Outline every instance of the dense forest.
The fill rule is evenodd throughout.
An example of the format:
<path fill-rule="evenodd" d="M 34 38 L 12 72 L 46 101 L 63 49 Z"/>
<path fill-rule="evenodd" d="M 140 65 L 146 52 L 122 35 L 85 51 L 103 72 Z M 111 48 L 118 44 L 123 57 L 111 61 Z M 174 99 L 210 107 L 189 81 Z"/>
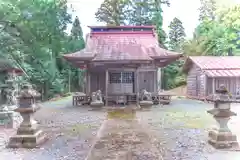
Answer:
<path fill-rule="evenodd" d="M 0 55 L 3 60 L 10 63 L 24 71 L 24 75 L 19 80 L 20 83 L 29 82 L 38 90 L 42 93 L 45 99 L 51 98 L 55 95 L 61 95 L 71 91 L 80 90 L 83 84 L 83 70 L 74 68 L 62 58 L 62 55 L 80 50 L 85 46 L 81 24 L 81 20 L 77 17 L 72 17 L 67 6 L 67 0 L 23 0 L 19 1 L 13 0 L 2 0 L 0 8 Z M 170 30 L 169 33 L 164 32 L 162 25 L 163 25 L 162 7 L 165 5 L 171 8 L 171 0 L 104 0 L 95 13 L 97 21 L 104 22 L 108 25 L 155 25 L 158 36 L 159 45 L 164 48 L 183 53 L 187 56 L 206 55 L 215 55 L 213 56 L 227 55 L 230 50 L 235 55 L 238 53 L 240 32 L 240 5 L 224 6 L 220 5 L 214 0 L 201 0 L 201 6 L 199 9 L 199 23 L 195 30 L 191 39 L 187 39 L 183 25 L 180 19 L 174 18 L 169 25 Z M 163 87 L 167 89 L 176 87 L 185 83 L 185 78 L 181 70 L 184 60 L 182 59 L 164 68 L 164 73 L 163 77 L 164 81 Z M 66 32 L 67 26 L 72 25 L 70 34 Z"/>

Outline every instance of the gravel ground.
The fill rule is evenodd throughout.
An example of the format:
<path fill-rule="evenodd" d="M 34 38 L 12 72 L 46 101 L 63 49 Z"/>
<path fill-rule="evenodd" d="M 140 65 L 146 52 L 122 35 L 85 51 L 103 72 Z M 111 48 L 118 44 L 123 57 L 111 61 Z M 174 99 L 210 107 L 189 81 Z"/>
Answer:
<path fill-rule="evenodd" d="M 39 121 L 41 125 L 40 127 L 47 133 L 49 140 L 42 145 L 40 149 L 33 149 L 29 150 L 23 149 L 12 149 L 0 148 L 0 160 L 64 160 L 83 160 L 86 156 L 90 147 L 92 141 L 105 116 L 104 112 L 94 111 L 88 111 L 88 108 L 74 107 L 71 106 L 70 99 L 66 99 L 56 102 L 45 103 L 41 109 L 35 114 L 35 118 Z M 10 132 L 9 130 L 5 130 L 5 132 Z M 0 143 L 1 146 L 1 140 Z"/>
<path fill-rule="evenodd" d="M 235 160 L 240 160 L 240 152 L 228 151 L 220 151 L 215 149 L 207 143 L 208 135 L 208 131 L 215 123 L 215 122 L 211 115 L 207 114 L 206 111 L 212 108 L 212 104 L 200 102 L 192 100 L 174 100 L 172 104 L 167 106 L 159 107 L 161 106 L 156 106 L 149 112 L 139 112 L 139 117 L 144 121 L 149 122 L 150 128 L 154 130 L 161 140 L 164 147 L 163 159 L 166 160 L 224 160 L 228 159 Z M 240 125 L 239 124 L 240 119 L 238 115 L 230 121 L 229 128 L 231 128 L 233 132 L 240 136 L 240 130 L 236 127 Z M 232 110 L 240 114 L 240 110 L 239 105 L 232 105 Z"/>
<path fill-rule="evenodd" d="M 67 98 L 56 102 L 52 102 L 44 103 L 42 109 L 37 112 L 35 116 L 40 123 L 43 130 L 48 133 L 49 140 L 39 149 L 33 149 L 29 150 L 23 149 L 7 149 L 3 147 L 5 139 L 14 132 L 11 130 L 0 130 L 0 160 L 59 160 L 63 159 L 68 160 L 83 160 L 86 156 L 98 129 L 106 116 L 103 111 L 89 111 L 87 107 L 71 107 L 71 99 Z M 172 104 L 167 106 L 155 106 L 149 111 L 138 111 L 137 116 L 144 122 L 149 123 L 149 129 L 154 130 L 156 134 L 161 140 L 163 148 L 163 154 L 164 160 L 224 160 L 228 159 L 235 160 L 240 160 L 240 152 L 218 151 L 207 144 L 207 130 L 215 123 L 212 117 L 205 112 L 213 106 L 211 104 L 207 104 L 191 100 L 174 100 Z M 238 135 L 240 135 L 239 129 L 236 126 L 239 121 L 239 116 L 230 121 L 230 128 Z M 233 110 L 240 114 L 240 108 L 233 104 Z"/>

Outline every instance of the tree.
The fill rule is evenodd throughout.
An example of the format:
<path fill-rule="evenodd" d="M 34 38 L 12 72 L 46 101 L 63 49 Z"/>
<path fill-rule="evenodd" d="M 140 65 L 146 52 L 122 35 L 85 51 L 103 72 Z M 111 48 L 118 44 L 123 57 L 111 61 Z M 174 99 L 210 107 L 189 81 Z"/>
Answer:
<path fill-rule="evenodd" d="M 149 0 L 150 1 L 142 0 L 133 0 L 131 1 L 130 2 L 131 10 L 129 12 L 129 24 L 134 25 L 150 25 L 154 24 L 153 17 L 154 19 L 155 7 L 153 1 Z"/>
<path fill-rule="evenodd" d="M 76 46 L 72 46 L 74 47 L 70 50 L 75 51 L 76 51 L 84 48 L 85 46 L 85 44 L 83 36 L 82 27 L 81 27 L 79 18 L 76 16 L 74 21 L 72 25 L 71 34 L 71 38 L 73 41 L 71 42 L 76 42 Z"/>
<path fill-rule="evenodd" d="M 215 18 L 215 13 L 217 9 L 216 2 L 215 0 L 200 0 L 201 5 L 199 9 L 200 13 L 199 16 L 199 20 L 202 21 L 205 19 L 214 20 Z"/>
<path fill-rule="evenodd" d="M 181 50 L 181 46 L 184 41 L 186 34 L 185 35 L 185 30 L 183 26 L 181 21 L 177 18 L 175 17 L 171 22 L 169 28 L 170 28 L 169 35 L 169 45 L 170 49 L 175 51 L 179 51 Z"/>
<path fill-rule="evenodd" d="M 24 80 L 31 83 L 42 93 L 44 98 L 49 98 L 57 94 L 61 94 L 67 91 L 68 78 L 64 72 L 70 67 L 67 63 L 63 63 L 62 54 L 64 53 L 71 52 L 74 50 L 70 47 L 73 42 L 80 41 L 70 37 L 65 33 L 67 25 L 71 23 L 71 16 L 67 11 L 67 0 L 56 0 L 52 1 L 38 0 L 39 1 L 25 0 L 18 1 L 10 0 L 6 0 L 0 4 L 0 22 L 4 22 L 5 24 L 0 25 L 1 29 L 0 38 L 0 55 L 2 59 L 8 59 L 18 67 L 22 68 L 25 73 Z M 79 33 L 79 37 L 83 33 Z"/>
<path fill-rule="evenodd" d="M 97 20 L 101 22 L 105 22 L 108 25 L 117 25 L 115 26 L 124 25 L 125 23 L 125 21 L 127 16 L 126 11 L 127 13 L 128 9 L 129 0 L 104 0 L 100 7 L 95 14 Z"/>
<path fill-rule="evenodd" d="M 214 55 L 215 56 L 223 55 L 227 55 L 230 48 L 232 48 L 234 52 L 235 52 L 238 47 L 239 49 L 239 43 L 240 45 L 238 32 L 240 28 L 240 24 L 238 20 L 238 18 L 240 15 L 240 9 L 239 5 L 235 5 L 235 6 L 222 10 L 215 15 L 215 20 L 209 20 L 205 19 L 197 26 L 193 40 L 189 41 L 184 47 L 184 52 L 188 54 Z"/>
<path fill-rule="evenodd" d="M 154 20 L 154 25 L 156 25 L 156 33 L 157 31 L 159 45 L 163 48 L 167 49 L 167 47 L 165 45 L 165 41 L 167 36 L 164 30 L 163 29 L 163 19 L 162 12 L 163 12 L 162 8 L 162 4 L 169 6 L 170 6 L 170 4 L 168 0 L 162 1 L 164 0 L 154 0 L 155 11 L 154 15 L 155 14 L 154 18 L 153 22 Z"/>

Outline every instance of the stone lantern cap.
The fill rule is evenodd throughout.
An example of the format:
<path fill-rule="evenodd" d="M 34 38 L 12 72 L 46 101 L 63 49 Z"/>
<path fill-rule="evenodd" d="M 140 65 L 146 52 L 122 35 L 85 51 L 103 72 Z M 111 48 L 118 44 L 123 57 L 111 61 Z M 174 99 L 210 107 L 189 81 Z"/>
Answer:
<path fill-rule="evenodd" d="M 33 89 L 32 85 L 28 84 L 25 84 L 20 92 L 18 96 L 18 99 L 23 98 L 33 98 L 40 97 L 40 93 Z"/>

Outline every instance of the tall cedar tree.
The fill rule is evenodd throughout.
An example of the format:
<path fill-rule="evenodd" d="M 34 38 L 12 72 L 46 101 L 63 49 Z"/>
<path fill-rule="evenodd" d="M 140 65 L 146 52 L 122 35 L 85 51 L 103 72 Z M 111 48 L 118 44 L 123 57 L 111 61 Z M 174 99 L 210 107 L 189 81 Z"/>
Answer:
<path fill-rule="evenodd" d="M 154 0 L 155 12 L 155 17 L 153 21 L 154 21 L 154 25 L 156 25 L 156 31 L 158 35 L 158 40 L 159 44 L 161 47 L 166 49 L 165 42 L 167 36 L 164 30 L 163 29 L 163 19 L 162 12 L 163 12 L 162 8 L 162 4 L 164 4 L 168 6 L 170 6 L 169 0 L 164 0 L 166 1 L 160 0 Z"/>
<path fill-rule="evenodd" d="M 129 12 L 129 17 L 128 15 L 129 20 L 128 20 L 131 25 L 152 25 L 154 23 L 153 20 L 155 12 L 155 7 L 153 1 L 149 0 L 150 1 L 142 0 L 133 0 L 130 2 L 131 8 L 131 10 Z"/>
<path fill-rule="evenodd" d="M 169 33 L 169 48 L 172 50 L 177 51 L 181 51 L 182 49 L 181 50 L 181 45 L 183 44 L 186 34 L 185 35 L 185 30 L 182 24 L 181 20 L 179 20 L 179 19 L 175 17 L 171 22 L 169 26 L 170 30 Z"/>
<path fill-rule="evenodd" d="M 84 48 L 85 46 L 84 38 L 83 37 L 83 33 L 79 18 L 76 16 L 72 25 L 71 34 L 71 38 L 78 41 L 76 42 L 78 43 L 75 49 L 74 50 L 76 49 L 79 50 Z"/>
<path fill-rule="evenodd" d="M 215 18 L 215 12 L 217 8 L 216 4 L 216 0 L 200 0 L 201 5 L 199 9 L 200 13 L 199 14 L 199 20 L 202 21 L 206 19 L 209 20 L 214 20 Z"/>
<path fill-rule="evenodd" d="M 100 7 L 95 14 L 97 20 L 101 22 L 105 22 L 108 25 L 117 25 L 115 26 L 124 25 L 125 23 L 125 21 L 127 16 L 126 12 L 129 10 L 127 9 L 129 2 L 129 0 L 104 0 Z"/>

